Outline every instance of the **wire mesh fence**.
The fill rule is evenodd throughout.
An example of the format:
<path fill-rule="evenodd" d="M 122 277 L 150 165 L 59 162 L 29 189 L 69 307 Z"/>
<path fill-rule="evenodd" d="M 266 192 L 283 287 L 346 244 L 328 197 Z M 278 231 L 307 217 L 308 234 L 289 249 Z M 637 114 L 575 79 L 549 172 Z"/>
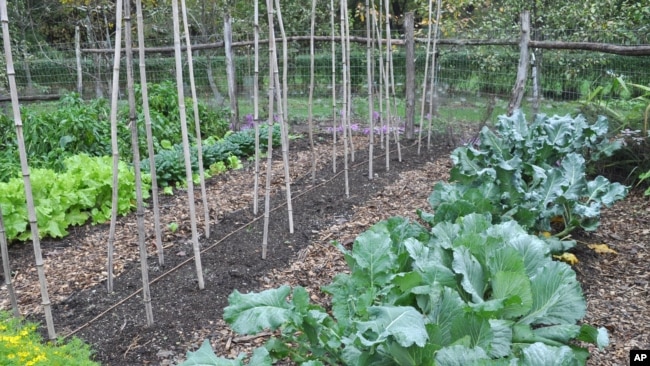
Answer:
<path fill-rule="evenodd" d="M 541 95 L 548 100 L 574 100 L 587 95 L 598 86 L 609 87 L 616 77 L 623 77 L 628 83 L 650 85 L 650 57 L 626 56 L 575 50 L 533 50 L 541 87 Z M 461 46 L 439 44 L 436 56 L 436 91 L 441 101 L 462 97 L 482 97 L 491 94 L 506 99 L 511 92 L 516 76 L 519 51 L 518 46 Z M 82 45 L 81 60 L 75 59 L 75 45 L 56 45 L 57 53 L 35 54 L 25 57 L 17 56 L 15 62 L 17 82 L 21 95 L 42 95 L 59 96 L 79 90 L 78 67 L 82 70 L 81 91 L 84 98 L 108 97 L 112 75 L 112 52 L 89 52 L 83 50 L 97 45 Z M 215 105 L 225 105 L 224 99 L 228 98 L 224 49 L 216 44 L 214 48 L 205 48 L 194 52 L 194 74 L 199 96 L 213 101 Z M 342 73 L 340 38 L 334 39 L 334 63 L 332 63 L 332 41 L 320 39 L 315 45 L 315 98 L 331 98 L 332 88 L 341 89 Z M 310 63 L 309 42 L 304 40 L 288 42 L 287 62 L 288 96 L 295 98 L 307 98 L 310 78 Z M 380 59 L 387 59 L 375 46 L 371 66 L 367 62 L 365 41 L 352 44 L 350 59 L 352 93 L 362 98 L 367 94 L 367 67 L 374 67 L 376 77 L 372 82 L 377 90 L 379 86 Z M 246 103 L 253 95 L 254 49 L 250 42 L 234 46 L 237 90 L 240 101 Z M 152 83 L 175 80 L 174 52 L 150 52 L 146 58 L 147 80 Z M 395 94 L 398 98 L 404 95 L 406 68 L 405 49 L 402 44 L 394 44 L 391 50 Z M 417 92 L 420 98 L 427 56 L 425 42 L 417 42 L 415 58 Z M 259 51 L 260 96 L 268 91 L 268 46 L 262 42 Z M 126 89 L 126 75 L 121 75 L 120 90 Z M 184 66 L 186 84 L 189 85 L 186 60 Z M 139 80 L 139 68 L 134 65 L 135 79 Z M 244 41 L 252 39 L 250 34 L 237 38 Z M 278 54 L 282 56 L 282 43 L 277 43 Z M 648 43 L 647 36 L 638 40 L 640 44 Z M 279 65 L 281 74 L 284 66 L 282 60 Z M 120 69 L 123 74 L 126 69 L 123 64 Z M 531 90 L 530 80 L 526 90 Z M 614 92 L 609 97 L 618 97 Z"/>

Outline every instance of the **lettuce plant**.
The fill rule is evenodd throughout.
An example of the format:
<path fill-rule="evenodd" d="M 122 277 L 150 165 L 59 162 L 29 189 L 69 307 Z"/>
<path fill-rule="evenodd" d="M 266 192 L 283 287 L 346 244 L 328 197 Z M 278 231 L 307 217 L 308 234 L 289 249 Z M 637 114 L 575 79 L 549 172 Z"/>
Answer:
<path fill-rule="evenodd" d="M 308 291 L 301 287 L 291 288 L 286 286 L 257 293 L 242 294 L 234 290 L 224 311 L 224 318 L 239 334 L 254 334 L 266 330 L 276 331 L 277 336 L 256 352 L 255 365 L 271 365 L 273 361 L 288 358 L 302 365 L 461 365 L 470 364 L 493 365 L 584 365 L 589 353 L 573 340 L 593 343 L 602 348 L 609 343 L 606 329 L 576 324 L 585 315 L 586 305 L 581 288 L 571 267 L 551 259 L 548 242 L 529 234 L 513 220 L 493 225 L 489 215 L 471 214 L 450 222 L 441 222 L 429 230 L 420 224 L 398 217 L 380 222 L 356 238 L 352 250 L 341 247 L 351 272 L 337 275 L 331 284 L 322 289 L 331 296 L 331 311 L 310 303 Z M 206 342 L 199 351 L 190 354 L 184 365 L 244 365 L 244 355 L 235 361 L 216 358 Z"/>
<path fill-rule="evenodd" d="M 599 223 L 601 205 L 609 206 L 626 196 L 628 188 L 618 183 L 612 183 L 602 175 L 591 179 L 587 176 L 586 167 L 591 163 L 611 154 L 621 146 L 619 140 L 610 141 L 607 134 L 608 128 L 607 120 L 603 116 L 591 125 L 582 117 L 559 116 L 549 117 L 540 114 L 530 125 L 523 114 L 518 110 L 511 116 L 500 116 L 495 132 L 486 127 L 480 133 L 480 141 L 475 145 L 459 147 L 452 154 L 453 165 L 450 183 L 438 183 L 428 201 L 436 211 L 435 222 L 453 219 L 471 212 L 490 212 L 496 221 L 514 219 L 524 227 L 542 231 L 551 231 L 551 220 L 564 222 L 564 229 L 555 234 L 560 238 L 575 229 L 595 230 Z"/>

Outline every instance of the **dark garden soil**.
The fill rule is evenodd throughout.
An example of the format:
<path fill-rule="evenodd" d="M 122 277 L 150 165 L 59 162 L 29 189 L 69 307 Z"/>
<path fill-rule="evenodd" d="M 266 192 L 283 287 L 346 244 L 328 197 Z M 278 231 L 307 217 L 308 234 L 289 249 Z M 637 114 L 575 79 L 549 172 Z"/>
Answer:
<path fill-rule="evenodd" d="M 120 218 L 117 228 L 114 293 L 108 294 L 105 287 L 108 224 L 75 228 L 63 240 L 43 240 L 43 247 L 55 326 L 60 336 L 76 335 L 92 345 L 97 360 L 104 365 L 173 365 L 183 360 L 188 350 L 195 350 L 208 338 L 218 355 L 234 357 L 263 343 L 269 334 L 253 337 L 234 334 L 221 319 L 228 295 L 236 289 L 242 292 L 257 291 L 285 284 L 306 286 L 313 301 L 324 304 L 329 300 L 317 290 L 337 273 L 345 270 L 344 260 L 331 241 L 350 245 L 355 236 L 377 221 L 396 215 L 415 217 L 415 209 L 428 207 L 426 200 L 435 181 L 447 179 L 450 151 L 443 139 L 433 139 L 439 147 L 417 153 L 417 146 L 402 146 L 400 163 L 394 150 L 389 155 L 390 170 L 386 170 L 385 150 L 375 147 L 374 179 L 368 180 L 368 150 L 364 136 L 355 137 L 355 162 L 350 162 L 348 171 L 349 197 L 345 196 L 345 173 L 340 150 L 337 162 L 338 173 L 333 173 L 331 137 L 318 135 L 316 152 L 317 168 L 314 182 L 310 175 L 311 160 L 306 137 L 292 142 L 290 151 L 292 208 L 294 233 L 289 233 L 289 218 L 280 150 L 274 153 L 271 208 L 267 259 L 261 259 L 264 198 L 261 188 L 258 215 L 252 210 L 254 170 L 250 162 L 242 170 L 229 172 L 209 179 L 206 186 L 211 221 L 210 238 L 205 238 L 200 187 L 195 187 L 205 289 L 198 289 L 185 191 L 177 191 L 174 196 L 161 196 L 161 208 L 165 265 L 159 265 L 155 250 L 151 211 L 146 211 L 149 278 L 150 276 L 154 325 L 147 328 L 141 289 L 142 284 L 137 245 L 138 241 L 135 214 Z M 603 351 L 594 350 L 590 365 L 625 365 L 630 348 L 650 349 L 650 312 L 648 235 L 650 231 L 650 205 L 640 192 L 633 192 L 627 200 L 603 211 L 603 226 L 594 233 L 576 235 L 579 244 L 575 251 L 580 261 L 575 267 L 588 301 L 587 323 L 609 328 L 611 345 Z M 15 274 L 13 281 L 19 295 L 21 312 L 44 323 L 31 245 L 15 245 L 10 248 L 11 264 Z M 587 244 L 606 243 L 619 254 L 599 254 L 588 248 Z M 0 308 L 9 308 L 5 284 L 0 287 Z M 266 166 L 262 164 L 260 182 L 264 187 Z M 168 225 L 178 223 L 178 229 L 172 232 Z"/>

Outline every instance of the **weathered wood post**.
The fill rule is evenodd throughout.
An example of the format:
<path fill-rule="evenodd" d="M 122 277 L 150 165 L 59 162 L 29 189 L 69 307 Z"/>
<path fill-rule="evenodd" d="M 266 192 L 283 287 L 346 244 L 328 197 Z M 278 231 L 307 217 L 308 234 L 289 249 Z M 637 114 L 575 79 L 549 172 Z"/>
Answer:
<path fill-rule="evenodd" d="M 232 51 L 232 26 L 230 14 L 226 13 L 224 16 L 224 47 L 226 62 L 226 69 L 231 112 L 230 114 L 231 128 L 236 132 L 239 128 L 239 114 L 237 96 L 236 92 L 235 67 Z"/>
<path fill-rule="evenodd" d="M 521 27 L 520 56 L 518 67 L 516 83 L 513 89 L 513 93 L 509 103 L 507 113 L 509 116 L 513 114 L 514 110 L 520 108 L 525 91 L 525 87 L 529 64 L 529 52 L 528 48 L 530 40 L 530 14 L 527 10 L 521 13 Z"/>

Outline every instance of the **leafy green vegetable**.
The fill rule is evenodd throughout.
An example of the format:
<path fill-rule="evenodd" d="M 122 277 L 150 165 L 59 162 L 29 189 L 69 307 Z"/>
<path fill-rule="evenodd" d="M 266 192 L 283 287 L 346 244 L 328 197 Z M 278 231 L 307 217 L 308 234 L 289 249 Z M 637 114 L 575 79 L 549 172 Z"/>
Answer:
<path fill-rule="evenodd" d="M 69 157 L 64 160 L 66 170 L 60 173 L 47 169 L 32 169 L 30 176 L 39 232 L 41 236 L 60 237 L 67 235 L 67 228 L 72 225 L 82 225 L 90 219 L 93 223 L 101 223 L 110 220 L 112 187 L 112 157 L 91 157 L 83 154 Z M 28 219 L 23 178 L 12 178 L 6 183 L 0 182 L 0 201 L 8 239 L 24 241 L 31 239 L 31 232 L 28 228 Z M 135 208 L 135 181 L 133 169 L 120 161 L 118 177 L 118 213 L 125 214 Z M 143 174 L 143 195 L 146 199 L 149 195 L 149 175 Z"/>
<path fill-rule="evenodd" d="M 266 330 L 279 331 L 281 335 L 268 341 L 264 348 L 269 354 L 263 365 L 288 357 L 299 364 L 410 365 L 463 365 L 468 364 L 505 365 L 584 364 L 589 352 L 571 343 L 574 338 L 603 347 L 609 344 L 605 330 L 576 324 L 584 315 L 587 306 L 571 266 L 551 259 L 549 242 L 529 234 L 513 220 L 493 225 L 489 216 L 474 213 L 459 218 L 454 222 L 442 222 L 430 229 L 403 218 L 396 217 L 376 224 L 357 238 L 350 252 L 339 245 L 350 267 L 350 274 L 340 274 L 323 290 L 332 296 L 332 312 L 311 304 L 306 289 L 285 286 L 257 293 L 241 294 L 236 291 L 229 297 L 230 304 L 224 311 L 224 318 L 237 333 L 252 334 Z"/>
<path fill-rule="evenodd" d="M 454 165 L 451 171 L 451 183 L 437 183 L 429 200 L 436 213 L 431 222 L 452 221 L 471 212 L 490 213 L 496 222 L 514 219 L 526 228 L 551 232 L 551 220 L 561 217 L 565 227 L 554 235 L 562 237 L 576 229 L 595 230 L 599 222 L 601 205 L 609 206 L 626 196 L 628 188 L 618 183 L 611 183 L 601 175 L 589 181 L 585 169 L 588 164 L 611 154 L 620 147 L 620 140 L 609 141 L 607 135 L 608 127 L 606 118 L 600 118 L 593 124 L 588 124 L 583 117 L 558 116 L 550 117 L 541 114 L 529 125 L 520 111 L 516 111 L 511 117 L 501 116 L 496 126 L 496 133 L 486 127 L 481 131 L 479 147 L 465 146 L 456 149 L 452 154 Z"/>

